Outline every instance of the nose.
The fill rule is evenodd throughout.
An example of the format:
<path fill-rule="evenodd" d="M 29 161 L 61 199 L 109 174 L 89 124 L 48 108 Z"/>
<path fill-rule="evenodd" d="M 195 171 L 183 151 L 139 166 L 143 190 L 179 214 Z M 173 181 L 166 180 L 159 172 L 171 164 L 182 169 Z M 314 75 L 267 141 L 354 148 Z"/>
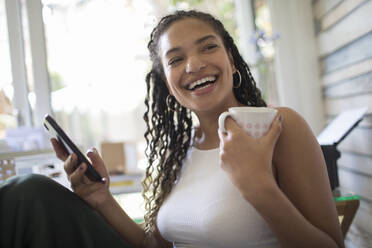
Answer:
<path fill-rule="evenodd" d="M 198 72 L 205 67 L 206 67 L 205 63 L 202 62 L 198 56 L 191 56 L 187 61 L 186 67 L 186 71 L 187 73 L 191 73 Z"/>

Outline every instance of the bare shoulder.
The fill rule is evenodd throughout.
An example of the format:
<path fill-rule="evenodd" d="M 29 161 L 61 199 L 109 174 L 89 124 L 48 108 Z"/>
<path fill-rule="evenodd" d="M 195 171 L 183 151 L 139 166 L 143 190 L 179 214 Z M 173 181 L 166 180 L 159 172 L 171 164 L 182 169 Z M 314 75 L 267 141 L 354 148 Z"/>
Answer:
<path fill-rule="evenodd" d="M 315 213 L 310 210 L 309 206 L 325 208 L 330 206 L 331 193 L 325 161 L 320 146 L 307 123 L 298 113 L 288 108 L 279 108 L 278 110 L 282 117 L 282 131 L 276 145 L 274 153 L 273 163 L 278 175 L 278 184 L 281 189 L 294 204 L 298 208 L 300 209 L 305 216 L 311 216 Z M 308 204 L 314 195 L 320 196 L 324 196 L 325 201 L 316 203 Z"/>
<path fill-rule="evenodd" d="M 295 111 L 289 108 L 285 107 L 281 107 L 277 108 L 278 112 L 282 117 L 282 131 L 279 138 L 275 149 L 274 156 L 274 162 L 278 162 L 278 166 L 284 160 L 288 160 L 290 155 L 292 157 L 296 155 L 299 156 L 303 156 L 303 153 L 309 153 L 321 160 L 323 158 L 318 155 L 322 155 L 321 152 L 320 147 L 311 129 L 307 123 L 302 116 Z M 320 163 L 322 161 L 317 161 Z"/>
<path fill-rule="evenodd" d="M 324 157 L 321 148 L 308 124 L 297 112 L 288 108 L 278 108 L 278 112 L 282 115 L 282 131 L 275 147 L 273 161 L 273 165 L 276 169 L 277 175 L 278 185 L 282 191 L 307 220 L 317 227 L 329 234 L 336 240 L 342 240 L 335 205 L 333 200 Z"/>
<path fill-rule="evenodd" d="M 302 116 L 294 110 L 290 108 L 286 107 L 280 107 L 276 108 L 278 112 L 283 118 L 283 131 L 296 131 L 291 129 L 294 127 L 298 127 L 302 129 L 309 129 L 310 132 L 311 130 L 310 128 Z"/>

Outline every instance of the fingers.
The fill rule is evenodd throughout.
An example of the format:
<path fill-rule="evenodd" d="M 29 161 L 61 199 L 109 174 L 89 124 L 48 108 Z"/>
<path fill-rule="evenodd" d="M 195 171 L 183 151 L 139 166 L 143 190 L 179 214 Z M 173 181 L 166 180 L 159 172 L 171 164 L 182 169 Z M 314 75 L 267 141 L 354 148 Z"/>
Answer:
<path fill-rule="evenodd" d="M 104 163 L 101 157 L 98 153 L 98 151 L 94 148 L 90 148 L 92 149 L 88 150 L 87 155 L 90 159 L 92 163 L 96 165 L 98 167 L 104 166 Z"/>
<path fill-rule="evenodd" d="M 85 173 L 87 169 L 87 164 L 83 163 L 78 166 L 78 167 L 69 177 L 70 182 L 72 187 L 74 190 L 78 187 L 82 185 L 90 185 L 95 183 L 88 179 L 85 175 Z"/>
<path fill-rule="evenodd" d="M 56 139 L 55 138 L 51 138 L 50 140 L 57 157 L 61 160 L 64 161 L 68 158 L 69 154 L 68 153 L 61 143 Z"/>
<path fill-rule="evenodd" d="M 236 123 L 236 121 L 229 116 L 225 119 L 225 126 L 226 132 L 223 132 L 219 130 L 219 133 L 223 134 L 222 135 L 222 137 L 230 136 L 235 133 L 238 133 L 243 131 L 240 126 Z M 221 136 L 220 137 L 221 139 Z"/>
<path fill-rule="evenodd" d="M 86 184 L 85 183 L 83 180 L 84 175 L 86 168 L 87 168 L 85 163 L 82 163 L 77 169 L 70 174 L 69 179 L 71 183 L 71 187 L 75 190 L 75 188 L 82 184 Z"/>
<path fill-rule="evenodd" d="M 82 197 L 88 196 L 90 194 L 96 191 L 105 185 L 106 181 L 102 184 L 102 183 L 93 182 L 88 179 L 84 174 L 87 168 L 87 164 L 83 163 L 71 174 L 70 178 L 71 186 L 76 194 Z"/>
<path fill-rule="evenodd" d="M 104 162 L 102 158 L 99 154 L 97 150 L 95 148 L 91 148 L 87 153 L 88 158 L 91 160 L 92 164 L 92 165 L 97 171 L 101 176 L 106 177 L 107 175 L 107 173 Z"/>
<path fill-rule="evenodd" d="M 282 128 L 282 116 L 279 114 L 277 114 L 272 123 L 270 128 L 268 132 L 264 137 L 264 139 L 269 140 L 267 141 L 272 142 L 275 144 L 280 135 Z"/>
<path fill-rule="evenodd" d="M 64 169 L 66 172 L 68 176 L 73 173 L 76 169 L 78 165 L 79 162 L 76 153 L 75 155 L 74 153 L 69 156 L 68 157 L 65 161 L 64 165 Z"/>

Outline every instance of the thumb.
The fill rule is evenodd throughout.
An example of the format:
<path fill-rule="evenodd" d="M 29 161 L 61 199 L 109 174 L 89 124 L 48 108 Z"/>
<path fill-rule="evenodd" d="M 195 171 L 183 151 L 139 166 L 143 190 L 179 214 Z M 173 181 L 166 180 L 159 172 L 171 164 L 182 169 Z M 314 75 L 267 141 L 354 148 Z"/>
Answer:
<path fill-rule="evenodd" d="M 268 132 L 265 136 L 264 139 L 270 142 L 271 143 L 275 144 L 280 135 L 282 127 L 282 116 L 279 114 L 277 114 L 272 123 Z"/>
<path fill-rule="evenodd" d="M 102 158 L 99 154 L 96 148 L 92 148 L 88 150 L 87 155 L 90 160 L 91 160 L 93 167 L 95 167 L 98 172 L 102 175 L 101 173 L 103 172 L 105 176 L 106 175 L 106 171 L 103 159 Z"/>

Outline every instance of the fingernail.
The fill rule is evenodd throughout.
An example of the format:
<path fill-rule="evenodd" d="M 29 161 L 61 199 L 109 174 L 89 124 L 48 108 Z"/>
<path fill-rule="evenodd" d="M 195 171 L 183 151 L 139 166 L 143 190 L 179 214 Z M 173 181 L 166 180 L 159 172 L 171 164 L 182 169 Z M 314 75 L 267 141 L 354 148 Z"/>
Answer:
<path fill-rule="evenodd" d="M 94 152 L 94 150 L 92 148 L 88 150 L 87 153 L 88 156 L 92 155 Z"/>
<path fill-rule="evenodd" d="M 79 167 L 79 170 L 83 170 L 83 166 L 81 164 Z"/>
<path fill-rule="evenodd" d="M 103 177 L 101 181 L 104 185 L 105 184 L 107 180 L 104 176 L 104 179 Z"/>

